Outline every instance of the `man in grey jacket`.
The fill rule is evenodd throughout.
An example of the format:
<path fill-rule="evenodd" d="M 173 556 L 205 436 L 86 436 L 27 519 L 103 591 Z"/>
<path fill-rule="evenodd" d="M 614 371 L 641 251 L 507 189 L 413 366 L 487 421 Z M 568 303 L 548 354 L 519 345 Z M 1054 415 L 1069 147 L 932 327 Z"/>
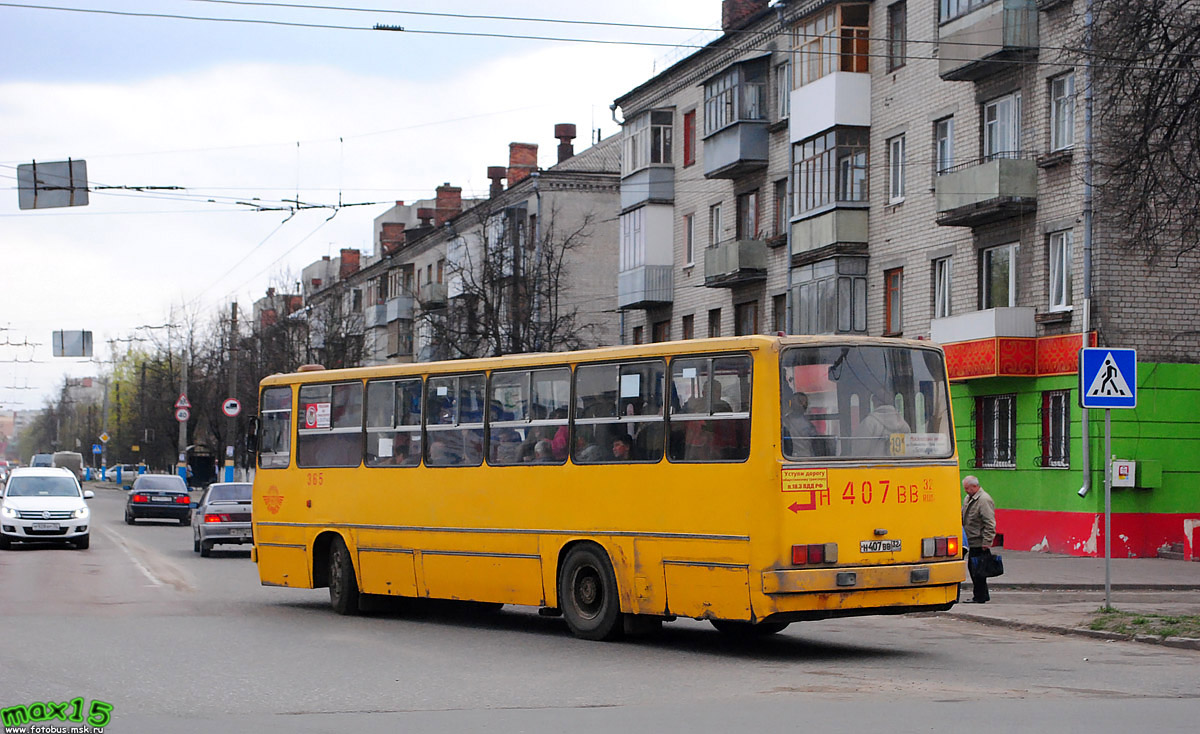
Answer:
<path fill-rule="evenodd" d="M 996 536 L 995 505 L 989 494 L 980 487 L 979 480 L 972 474 L 962 480 L 965 495 L 962 510 L 962 520 L 967 542 L 969 555 L 968 568 L 973 584 L 973 598 L 964 603 L 987 603 L 990 599 L 986 577 L 976 573 L 975 566 L 970 559 L 990 554 L 990 549 Z"/>

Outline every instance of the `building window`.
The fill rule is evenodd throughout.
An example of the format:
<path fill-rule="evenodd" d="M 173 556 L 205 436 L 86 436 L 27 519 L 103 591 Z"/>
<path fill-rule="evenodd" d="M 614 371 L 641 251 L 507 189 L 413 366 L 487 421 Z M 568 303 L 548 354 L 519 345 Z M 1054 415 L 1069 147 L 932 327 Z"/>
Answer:
<path fill-rule="evenodd" d="M 753 301 L 746 303 L 735 305 L 735 335 L 740 336 L 758 334 L 758 301 Z"/>
<path fill-rule="evenodd" d="M 661 342 L 665 342 L 670 340 L 670 320 L 656 321 L 652 326 L 652 341 L 656 343 Z"/>
<path fill-rule="evenodd" d="M 1074 118 L 1075 110 L 1074 77 L 1072 72 L 1050 79 L 1051 115 L 1051 151 L 1057 151 L 1074 147 Z"/>
<path fill-rule="evenodd" d="M 901 135 L 888 140 L 889 203 L 898 203 L 904 201 L 905 183 L 905 136 Z"/>
<path fill-rule="evenodd" d="M 684 167 L 690 166 L 694 164 L 696 160 L 696 110 L 684 113 L 683 122 L 684 146 L 684 159 L 683 163 Z"/>
<path fill-rule="evenodd" d="M 774 236 L 782 236 L 786 234 L 788 227 L 790 215 L 788 206 L 787 187 L 787 179 L 781 179 L 776 181 L 774 187 L 775 197 Z"/>
<path fill-rule="evenodd" d="M 868 199 L 869 130 L 862 128 L 841 128 L 795 144 L 795 162 L 793 170 L 793 212 L 803 213 L 836 203 L 867 203 Z"/>
<path fill-rule="evenodd" d="M 623 174 L 627 175 L 650 165 L 669 165 L 672 161 L 671 156 L 673 121 L 673 112 L 669 110 L 655 110 L 638 115 L 628 122 L 625 131 L 623 165 Z"/>
<path fill-rule="evenodd" d="M 976 467 L 985 468 L 1015 468 L 1016 454 L 1016 440 L 1015 433 L 1016 417 L 1015 412 L 1016 402 L 1015 395 L 999 395 L 976 397 Z"/>
<path fill-rule="evenodd" d="M 952 116 L 935 122 L 934 136 L 935 140 L 935 173 L 939 174 L 944 173 L 951 169 L 954 165 L 954 120 Z"/>
<path fill-rule="evenodd" d="M 1049 234 L 1049 310 L 1067 310 L 1071 305 L 1072 300 L 1071 285 L 1071 271 L 1073 235 L 1069 230 Z"/>
<path fill-rule="evenodd" d="M 787 334 L 786 303 L 786 294 L 779 294 L 772 297 L 773 307 L 773 331 L 777 334 Z"/>
<path fill-rule="evenodd" d="M 793 269 L 792 319 L 795 326 L 789 333 L 802 334 L 865 333 L 867 328 L 866 295 L 867 291 L 866 270 L 866 259 L 858 257 L 840 257 Z"/>
<path fill-rule="evenodd" d="M 1045 467 L 1070 468 L 1070 389 L 1042 392 L 1042 465 Z"/>
<path fill-rule="evenodd" d="M 695 260 L 694 256 L 695 250 L 694 214 L 687 214 L 683 216 L 683 225 L 684 241 L 685 267 L 689 267 L 695 265 Z"/>
<path fill-rule="evenodd" d="M 940 22 L 944 22 L 968 13 L 982 6 L 991 2 L 993 0 L 940 0 Z"/>
<path fill-rule="evenodd" d="M 619 272 L 625 272 L 644 265 L 646 246 L 644 224 L 645 206 L 620 215 Z"/>
<path fill-rule="evenodd" d="M 888 71 L 892 71 L 906 65 L 906 0 L 901 0 L 889 6 L 887 10 L 888 18 L 887 40 L 888 46 Z"/>
<path fill-rule="evenodd" d="M 776 91 L 776 113 L 777 119 L 782 120 L 788 118 L 790 113 L 790 95 L 792 88 L 792 66 L 790 60 L 775 66 L 774 76 Z"/>
<path fill-rule="evenodd" d="M 885 317 L 884 336 L 900 335 L 903 331 L 902 322 L 902 291 L 903 271 L 902 267 L 884 271 L 884 305 Z"/>
<path fill-rule="evenodd" d="M 1016 306 L 1016 258 L 1018 245 L 1014 243 L 984 250 L 981 254 L 982 261 L 981 308 L 985 309 Z"/>
<path fill-rule="evenodd" d="M 766 119 L 766 60 L 742 63 L 733 66 L 705 84 L 705 134 L 709 135 L 737 122 L 746 121 L 761 121 Z"/>
<path fill-rule="evenodd" d="M 1018 158 L 1020 153 L 1020 134 L 1021 94 L 1016 92 L 985 103 L 983 111 L 984 137 L 984 153 L 986 161 L 998 158 Z"/>
<path fill-rule="evenodd" d="M 758 190 L 737 195 L 737 208 L 736 239 L 755 240 L 760 238 L 759 221 Z"/>
<path fill-rule="evenodd" d="M 721 308 L 708 310 L 708 337 L 721 337 Z"/>
<path fill-rule="evenodd" d="M 444 283 L 445 259 L 444 258 L 437 260 L 437 283 Z"/>
<path fill-rule="evenodd" d="M 800 86 L 806 85 L 836 71 L 869 73 L 869 4 L 845 4 L 832 6 L 797 24 L 793 29 L 793 46 L 798 55 L 799 67 L 794 73 Z"/>
<path fill-rule="evenodd" d="M 933 275 L 934 304 L 933 306 L 934 318 L 945 318 L 950 316 L 952 312 L 951 307 L 952 257 L 944 257 L 933 261 L 932 267 Z"/>
<path fill-rule="evenodd" d="M 632 343 L 635 345 L 643 344 L 644 340 L 644 326 L 635 326 L 633 329 Z"/>
<path fill-rule="evenodd" d="M 721 204 L 717 204 L 710 207 L 709 230 L 709 236 L 710 246 L 715 246 L 722 240 L 722 217 Z"/>
<path fill-rule="evenodd" d="M 683 316 L 681 320 L 681 338 L 685 340 L 689 340 L 694 338 L 694 315 L 690 315 Z"/>

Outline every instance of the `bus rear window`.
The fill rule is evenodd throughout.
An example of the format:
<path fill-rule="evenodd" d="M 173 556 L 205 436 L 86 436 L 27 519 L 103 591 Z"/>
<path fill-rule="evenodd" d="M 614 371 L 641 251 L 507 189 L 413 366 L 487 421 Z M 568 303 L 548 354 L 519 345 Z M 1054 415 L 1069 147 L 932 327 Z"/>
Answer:
<path fill-rule="evenodd" d="M 953 451 L 946 379 L 942 355 L 934 350 L 870 345 L 835 347 L 793 347 L 782 354 L 782 446 L 785 457 L 800 460 L 816 457 L 866 458 L 873 457 L 921 457 L 948 458 Z"/>
<path fill-rule="evenodd" d="M 266 388 L 261 395 L 261 435 L 259 443 L 259 468 L 287 468 L 290 459 L 291 413 L 291 391 L 289 387 Z"/>

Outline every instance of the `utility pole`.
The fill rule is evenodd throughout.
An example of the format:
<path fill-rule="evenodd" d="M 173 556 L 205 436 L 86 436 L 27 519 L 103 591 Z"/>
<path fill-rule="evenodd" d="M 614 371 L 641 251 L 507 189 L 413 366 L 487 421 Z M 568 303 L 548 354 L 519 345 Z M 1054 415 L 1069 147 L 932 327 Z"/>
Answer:
<path fill-rule="evenodd" d="M 187 421 L 179 421 L 178 448 L 178 474 L 187 482 Z M 181 375 L 181 396 L 186 397 L 188 382 L 188 349 L 186 343 L 182 348 Z"/>
<path fill-rule="evenodd" d="M 229 386 L 228 395 L 229 399 L 237 399 L 237 356 L 238 352 L 237 341 L 237 322 L 238 312 L 237 303 L 233 301 L 231 309 L 231 321 L 229 343 Z M 234 482 L 235 456 L 235 447 L 237 428 L 237 415 L 228 416 L 227 427 L 227 437 L 225 468 L 225 482 Z"/>

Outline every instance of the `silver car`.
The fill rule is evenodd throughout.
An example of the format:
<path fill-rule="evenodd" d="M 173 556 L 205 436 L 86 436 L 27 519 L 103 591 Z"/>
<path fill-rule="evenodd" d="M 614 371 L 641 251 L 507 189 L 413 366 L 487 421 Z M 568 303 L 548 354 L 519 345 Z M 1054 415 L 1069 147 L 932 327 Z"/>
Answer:
<path fill-rule="evenodd" d="M 253 543 L 251 525 L 251 483 L 214 483 L 208 486 L 192 513 L 192 523 L 194 542 L 194 551 L 200 553 L 202 557 L 209 557 L 213 546 L 217 544 L 246 544 Z"/>

